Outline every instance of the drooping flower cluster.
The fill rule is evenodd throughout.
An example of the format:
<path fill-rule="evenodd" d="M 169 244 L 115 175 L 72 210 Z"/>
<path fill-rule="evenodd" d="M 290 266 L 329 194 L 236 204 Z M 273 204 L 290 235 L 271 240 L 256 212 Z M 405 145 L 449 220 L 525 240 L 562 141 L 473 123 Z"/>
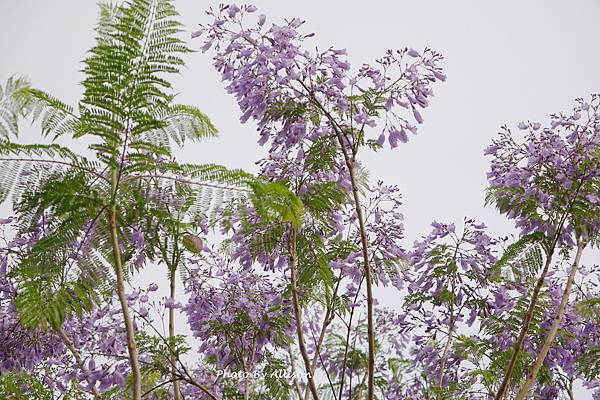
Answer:
<path fill-rule="evenodd" d="M 484 152 L 494 157 L 488 175 L 493 197 L 500 211 L 515 220 L 523 235 L 539 230 L 551 238 L 559 232 L 560 244 L 574 245 L 576 236 L 589 239 L 597 233 L 600 226 L 599 208 L 600 202 L 597 183 L 600 176 L 600 159 L 597 154 L 600 143 L 600 96 L 594 94 L 589 102 L 579 99 L 570 114 L 553 114 L 550 119 L 550 126 L 545 128 L 538 122 L 520 122 L 519 129 L 524 131 L 525 141 L 517 141 L 509 129 L 503 128 L 498 139 Z"/>
<path fill-rule="evenodd" d="M 334 129 L 364 130 L 365 126 L 373 128 L 378 124 L 370 105 L 382 105 L 386 111 L 382 134 L 372 137 L 382 146 L 386 137 L 392 147 L 408 140 L 406 131 L 417 132 L 410 120 L 422 123 L 419 110 L 427 106 L 432 93 L 430 83 L 446 79 L 437 64 L 442 59 L 440 55 L 428 49 L 418 53 L 415 49 L 390 50 L 377 62 L 377 66 L 362 65 L 357 74 L 351 74 L 351 66 L 345 57 L 347 51 L 333 48 L 312 53 L 304 49 L 304 42 L 314 35 L 300 32 L 305 21 L 295 18 L 281 24 L 268 24 L 264 15 L 259 15 L 250 28 L 246 21 L 257 8 L 250 5 L 238 6 L 233 3 L 208 12 L 214 21 L 193 34 L 206 39 L 202 50 L 216 49 L 215 66 L 228 83 L 227 90 L 236 97 L 242 112 L 241 122 L 245 122 L 251 118 L 257 121 L 262 144 L 269 142 L 271 152 L 284 151 L 300 145 L 304 140 L 314 141 L 331 134 Z M 409 110 L 410 119 L 402 110 Z M 365 95 L 359 102 L 355 98 Z"/>

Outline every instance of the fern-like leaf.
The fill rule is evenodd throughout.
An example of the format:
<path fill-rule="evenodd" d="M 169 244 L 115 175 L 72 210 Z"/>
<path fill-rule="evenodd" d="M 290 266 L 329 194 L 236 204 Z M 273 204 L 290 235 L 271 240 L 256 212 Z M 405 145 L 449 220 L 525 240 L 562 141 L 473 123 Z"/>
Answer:
<path fill-rule="evenodd" d="M 7 140 L 11 136 L 18 136 L 19 128 L 19 119 L 25 114 L 29 113 L 29 104 L 26 96 L 23 96 L 23 91 L 29 88 L 30 84 L 26 78 L 13 76 L 8 78 L 3 88 L 0 84 L 0 138 Z"/>

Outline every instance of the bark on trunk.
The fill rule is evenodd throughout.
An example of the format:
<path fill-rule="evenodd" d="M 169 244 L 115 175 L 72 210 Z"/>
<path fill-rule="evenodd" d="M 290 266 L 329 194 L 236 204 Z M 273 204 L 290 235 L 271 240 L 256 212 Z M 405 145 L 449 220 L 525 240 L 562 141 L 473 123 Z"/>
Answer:
<path fill-rule="evenodd" d="M 532 367 L 529 375 L 518 394 L 515 400 L 522 400 L 528 395 L 536 380 L 537 376 L 550 349 L 560 326 L 568 303 L 572 287 L 579 265 L 583 251 L 587 243 L 584 241 L 579 241 L 575 258 L 570 271 L 557 313 L 554 319 L 551 327 L 547 335 L 544 343 Z"/>
<path fill-rule="evenodd" d="M 293 309 L 296 322 L 296 328 L 300 352 L 304 363 L 305 369 L 308 374 L 308 385 L 314 400 L 319 400 L 318 393 L 311 373 L 311 365 L 305 345 L 304 335 L 302 328 L 302 320 L 301 311 L 299 303 L 297 283 L 297 265 L 296 242 L 296 232 L 292 229 L 290 233 L 289 244 L 289 258 L 291 281 L 291 285 Z"/>
<path fill-rule="evenodd" d="M 124 278 L 122 266 L 121 255 L 118 239 L 116 221 L 116 212 L 113 206 L 109 216 L 109 223 L 111 235 L 111 239 L 113 250 L 115 274 L 116 276 L 117 292 L 123 315 L 127 340 L 127 345 L 131 369 L 132 381 L 132 400 L 141 400 L 142 391 L 141 388 L 141 375 L 137 347 L 135 339 L 135 330 L 131 316 L 130 317 L 129 307 L 125 291 Z"/>
<path fill-rule="evenodd" d="M 545 280 L 547 273 L 553 257 L 554 249 L 547 256 L 545 265 L 532 294 L 527 313 L 523 322 L 519 336 L 515 345 L 513 351 L 506 373 L 495 397 L 495 400 L 499 400 L 503 399 L 508 389 L 510 380 L 515 367 L 518 355 L 522 349 L 533 314 L 535 305 L 537 304 L 538 297 Z"/>
<path fill-rule="evenodd" d="M 176 368 L 177 358 L 173 353 L 170 358 L 171 368 L 171 373 L 173 381 L 174 400 L 181 400 L 180 382 L 177 378 L 177 366 Z M 169 337 L 171 339 L 175 337 L 175 311 L 173 307 L 170 307 L 168 313 L 169 323 L 168 321 Z M 176 270 L 174 266 L 170 272 L 170 298 L 174 300 L 175 299 L 176 285 Z"/>

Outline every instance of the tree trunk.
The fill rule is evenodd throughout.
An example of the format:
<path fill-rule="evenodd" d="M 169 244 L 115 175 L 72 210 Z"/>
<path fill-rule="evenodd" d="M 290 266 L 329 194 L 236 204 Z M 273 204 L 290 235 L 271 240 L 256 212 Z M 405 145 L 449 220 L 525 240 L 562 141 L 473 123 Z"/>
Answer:
<path fill-rule="evenodd" d="M 311 371 L 311 365 L 305 345 L 304 335 L 302 328 L 302 320 L 301 311 L 299 303 L 297 283 L 297 264 L 296 241 L 296 233 L 295 229 L 291 229 L 289 241 L 289 263 L 291 279 L 291 285 L 293 309 L 296 322 L 296 327 L 300 352 L 304 363 L 305 369 L 308 374 L 307 378 L 309 387 L 314 400 L 319 400 L 318 394 Z"/>
<path fill-rule="evenodd" d="M 121 252 L 119 246 L 116 222 L 116 211 L 114 205 L 109 216 L 109 222 L 113 252 L 117 288 L 117 292 L 122 311 L 127 339 L 127 345 L 131 369 L 132 381 L 132 400 L 141 400 L 142 391 L 141 388 L 141 375 L 137 347 L 135 339 L 135 330 L 131 316 L 130 316 L 128 303 L 125 291 L 123 269 L 122 270 Z"/>
<path fill-rule="evenodd" d="M 523 400 L 528 394 L 536 381 L 537 375 L 551 347 L 558 330 L 568 304 L 572 287 L 579 265 L 582 254 L 587 242 L 579 240 L 576 255 L 570 271 L 557 313 L 549 330 L 544 343 L 532 367 L 529 375 L 518 394 L 515 400 Z"/>
<path fill-rule="evenodd" d="M 532 294 L 532 297 L 529 304 L 527 313 L 522 324 L 520 333 L 513 349 L 513 353 L 510 360 L 506 373 L 495 397 L 495 400 L 499 400 L 503 399 L 508 389 L 510 380 L 516 364 L 517 358 L 523 346 L 533 314 L 535 305 L 537 304 L 538 297 L 545 280 L 549 267 L 552 261 L 554 250 L 554 246 L 547 256 L 545 265 Z"/>
<path fill-rule="evenodd" d="M 365 278 L 366 282 L 367 300 L 367 325 L 368 347 L 368 367 L 367 400 L 374 400 L 374 375 L 375 353 L 374 313 L 373 304 L 372 281 L 371 268 L 368 250 L 368 241 L 363 212 L 361 205 L 355 173 L 355 162 L 349 156 L 344 146 L 343 140 L 340 133 L 337 134 L 339 143 L 342 148 L 346 164 L 349 171 L 350 178 L 354 203 L 359 225 Z"/>
<path fill-rule="evenodd" d="M 171 368 L 171 375 L 173 382 L 174 400 L 181 400 L 180 382 L 177 378 L 177 358 L 175 354 L 172 354 L 170 358 Z M 168 315 L 169 321 L 168 323 L 169 337 L 172 340 L 175 336 L 175 311 L 173 307 L 169 307 Z M 174 265 L 170 272 L 170 298 L 175 300 L 176 284 L 176 269 Z"/>

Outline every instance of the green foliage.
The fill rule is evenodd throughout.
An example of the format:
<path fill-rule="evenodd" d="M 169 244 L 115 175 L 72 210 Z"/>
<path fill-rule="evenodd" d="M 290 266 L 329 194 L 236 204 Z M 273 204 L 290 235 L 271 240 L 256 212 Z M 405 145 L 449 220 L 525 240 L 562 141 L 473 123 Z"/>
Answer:
<path fill-rule="evenodd" d="M 590 346 L 592 347 L 587 348 L 585 352 L 577 361 L 579 368 L 585 378 L 590 381 L 597 380 L 600 376 L 600 363 L 597 362 L 600 358 L 600 345 Z"/>
<path fill-rule="evenodd" d="M 179 335 L 171 337 L 163 338 L 157 336 L 153 336 L 141 331 L 136 337 L 137 343 L 141 352 L 150 355 L 150 359 L 145 364 L 145 369 L 147 373 L 155 372 L 165 376 L 170 374 L 171 370 L 170 365 L 170 359 L 172 355 L 179 359 L 183 355 L 189 352 L 190 348 L 186 343 L 185 336 Z"/>
<path fill-rule="evenodd" d="M 597 343 L 591 343 L 591 345 L 586 348 L 584 353 L 577 361 L 578 366 L 587 380 L 592 381 L 600 378 L 600 363 L 597 362 L 600 358 L 600 345 Z M 596 297 L 588 300 L 578 302 L 575 307 L 575 312 L 581 316 L 586 323 L 597 324 L 600 320 L 600 297 Z"/>
<path fill-rule="evenodd" d="M 148 230 L 146 255 L 152 259 L 156 252 L 173 262 L 174 245 L 188 229 L 196 227 L 204 213 L 229 200 L 253 178 L 239 169 L 231 171 L 216 165 L 181 165 L 172 161 L 171 144 L 181 145 L 187 140 L 197 140 L 216 135 L 216 129 L 205 115 L 193 106 L 176 104 L 168 75 L 178 73 L 183 64 L 182 56 L 190 51 L 179 37 L 183 30 L 171 0 L 130 0 L 118 5 L 101 3 L 96 42 L 83 62 L 83 95 L 76 106 L 70 106 L 49 94 L 33 88 L 25 79 L 11 78 L 0 92 L 0 163 L 5 172 L 0 179 L 0 201 L 11 195 L 19 216 L 19 232 L 24 233 L 42 225 L 44 234 L 19 261 L 13 272 L 17 286 L 17 307 L 26 326 L 58 327 L 67 317 L 80 316 L 111 293 L 110 285 L 114 259 L 109 227 L 109 213 L 116 213 L 117 234 L 125 266 L 133 264 L 129 227 L 144 224 Z M 41 134 L 53 142 L 62 136 L 85 137 L 94 158 L 87 158 L 55 143 L 22 145 L 10 142 L 10 136 L 17 136 L 19 118 L 27 118 L 40 124 Z M 166 196 L 186 204 L 187 215 L 174 221 L 169 212 L 169 204 L 161 201 Z M 172 227 L 168 244 L 160 236 L 160 225 Z"/>
<path fill-rule="evenodd" d="M 497 336 L 507 331 L 511 332 L 515 337 L 520 330 L 522 322 L 529 306 L 529 301 L 528 297 L 522 297 L 517 299 L 507 315 L 500 318 L 490 315 L 485 324 L 482 325 L 482 329 L 488 336 Z M 536 304 L 533 311 L 530 327 L 529 329 L 530 337 L 534 337 L 540 333 L 544 334 L 539 326 L 544 321 L 545 313 L 550 305 L 549 304 L 548 295 L 547 291 L 542 291 Z"/>
<path fill-rule="evenodd" d="M 23 114 L 26 114 L 31 110 L 26 97 L 22 96 L 22 91 L 28 88 L 30 84 L 26 78 L 13 76 L 8 78 L 3 88 L 0 84 L 0 138 L 5 140 L 12 136 L 17 136 L 19 129 L 19 120 Z"/>
<path fill-rule="evenodd" d="M 296 196 L 284 183 L 278 182 L 256 182 L 250 183 L 253 190 L 252 202 L 257 212 L 266 224 L 277 222 L 285 224 L 290 224 L 294 230 L 300 229 L 304 219 L 304 205 L 301 199 Z"/>
<path fill-rule="evenodd" d="M 92 175 L 106 181 L 106 178 L 101 178 L 96 171 L 100 165 L 97 161 L 90 161 L 83 157 L 77 155 L 67 148 L 56 144 L 42 145 L 21 145 L 5 141 L 0 141 L 0 166 L 5 172 L 0 179 L 0 202 L 5 201 L 12 192 L 12 203 L 18 203 L 25 192 L 28 191 L 33 193 L 41 188 L 47 181 L 60 175 L 71 172 L 70 169 Z"/>
<path fill-rule="evenodd" d="M 492 205 L 501 213 L 505 214 L 520 215 L 531 221 L 544 221 L 544 216 L 540 213 L 539 200 L 534 196 L 526 196 L 524 187 L 498 187 L 494 186 L 487 189 L 485 199 L 485 205 L 488 206 Z M 553 221 L 556 223 L 559 221 Z"/>
<path fill-rule="evenodd" d="M 290 372 L 287 370 L 288 366 L 281 360 L 272 358 L 263 370 L 265 378 L 264 381 L 264 389 L 256 396 L 251 398 L 258 400 L 286 400 L 291 398 L 291 385 L 289 381 L 285 376 L 285 374 Z"/>
<path fill-rule="evenodd" d="M 518 298 L 507 314 L 500 318 L 490 314 L 480 328 L 486 337 L 496 337 L 508 333 L 515 339 L 519 333 L 530 303 L 531 289 L 529 295 Z M 513 346 L 506 350 L 499 350 L 496 346 L 483 342 L 476 342 L 481 351 L 485 350 L 486 356 L 490 360 L 485 371 L 478 372 L 488 380 L 492 376 L 498 380 L 502 377 L 514 350 Z M 540 294 L 533 310 L 531 321 L 528 331 L 528 337 L 533 341 L 540 341 L 545 338 L 546 332 L 540 325 L 545 320 L 545 316 L 551 306 L 548 292 L 543 290 Z M 517 358 L 511 384 L 516 385 L 524 379 L 533 359 L 532 355 L 524 351 L 520 351 Z M 548 379 L 548 369 L 540 371 L 539 379 Z M 496 380 L 493 384 L 499 384 Z"/>
<path fill-rule="evenodd" d="M 502 278 L 518 282 L 528 281 L 537 277 L 538 272 L 542 269 L 544 258 L 542 251 L 548 252 L 550 244 L 548 239 L 542 232 L 536 232 L 531 234 L 523 236 L 517 241 L 508 246 L 503 254 L 490 271 L 492 279 Z"/>
<path fill-rule="evenodd" d="M 40 379 L 33 376 L 22 371 L 15 371 L 11 372 L 0 374 L 0 398 L 14 400 L 28 400 L 32 399 L 41 400 L 50 400 L 54 399 L 53 393 Z"/>
<path fill-rule="evenodd" d="M 272 103 L 269 110 L 266 113 L 269 118 L 276 121 L 281 120 L 288 122 L 294 122 L 296 121 L 305 114 L 308 108 L 308 104 L 294 101 L 289 99 L 287 102 Z"/>
<path fill-rule="evenodd" d="M 307 150 L 306 155 L 305 167 L 307 172 L 310 173 L 334 167 L 336 157 L 338 156 L 336 148 L 336 138 L 329 136 L 323 136 L 312 143 L 311 147 Z"/>
<path fill-rule="evenodd" d="M 324 214 L 327 214 L 333 211 L 349 200 L 347 194 L 337 182 L 327 182 L 316 184 L 311 186 L 309 190 L 301 195 L 300 198 L 307 211 L 316 218 L 323 220 Z"/>
<path fill-rule="evenodd" d="M 51 376 L 48 365 L 38 369 L 34 373 L 30 373 L 20 370 L 18 371 L 4 372 L 0 375 L 0 398 L 8 400 L 55 400 L 59 398 L 62 400 L 87 400 L 86 396 L 79 387 L 79 383 L 74 378 L 69 387 L 58 397 L 48 386 L 44 381 L 47 376 Z M 109 400 L 108 393 L 102 397 Z"/>
<path fill-rule="evenodd" d="M 165 113 L 165 126 L 147 137 L 150 141 L 159 139 L 161 144 L 168 146 L 171 139 L 181 147 L 186 140 L 195 140 L 213 137 L 216 137 L 217 130 L 207 116 L 195 107 L 184 105 L 175 105 Z"/>

